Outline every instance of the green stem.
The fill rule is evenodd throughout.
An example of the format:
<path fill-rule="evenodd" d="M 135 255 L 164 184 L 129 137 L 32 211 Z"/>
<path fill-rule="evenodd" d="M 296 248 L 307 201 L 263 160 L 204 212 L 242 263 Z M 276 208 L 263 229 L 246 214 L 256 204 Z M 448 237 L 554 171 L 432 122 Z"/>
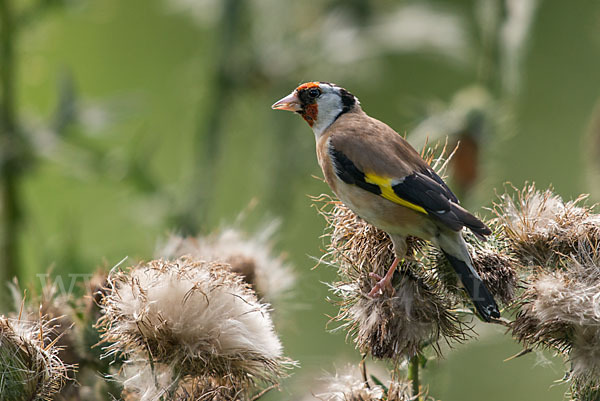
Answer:
<path fill-rule="evenodd" d="M 499 48 L 501 24 L 504 17 L 504 9 L 503 0 L 496 0 L 491 4 L 493 15 L 491 21 L 487 21 L 490 25 L 481 28 L 482 40 L 482 45 L 480 58 L 477 73 L 478 77 L 478 81 L 492 92 L 497 89 L 498 82 L 497 77 L 499 65 Z"/>
<path fill-rule="evenodd" d="M 410 358 L 408 368 L 408 378 L 411 382 L 412 392 L 412 396 L 415 397 L 420 393 L 419 374 L 419 366 L 420 362 L 419 358 L 419 354 L 418 354 Z"/>
<path fill-rule="evenodd" d="M 15 62 L 14 43 L 16 35 L 11 0 L 0 0 L 0 218 L 0 272 L 2 281 L 10 279 L 18 274 L 18 249 L 19 201 L 18 186 L 20 173 L 19 164 L 19 142 L 15 106 Z"/>
<path fill-rule="evenodd" d="M 236 85 L 236 71 L 235 54 L 241 34 L 244 0 L 223 0 L 222 5 L 222 15 L 220 28 L 215 45 L 215 54 L 216 62 L 211 79 L 210 99 L 197 126 L 194 156 L 196 163 L 193 178 L 192 193 L 180 216 L 175 216 L 175 223 L 182 232 L 188 234 L 197 234 L 201 228 L 206 228 L 209 209 L 214 198 L 212 192 L 216 185 L 218 158 L 221 152 L 223 125 L 226 115 L 231 112 L 230 102 Z"/>

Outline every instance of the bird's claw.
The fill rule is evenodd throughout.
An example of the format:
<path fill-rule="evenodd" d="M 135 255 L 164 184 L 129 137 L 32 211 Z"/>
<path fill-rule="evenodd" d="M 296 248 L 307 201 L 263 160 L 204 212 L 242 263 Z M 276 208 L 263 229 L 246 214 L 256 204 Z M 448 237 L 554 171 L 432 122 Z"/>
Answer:
<path fill-rule="evenodd" d="M 393 294 L 394 290 L 389 278 L 381 276 L 375 273 L 369 273 L 370 277 L 378 280 L 369 293 L 368 296 L 372 298 L 376 298 L 383 294 L 386 288 L 387 289 L 391 290 Z"/>
<path fill-rule="evenodd" d="M 378 273 L 371 272 L 370 274 L 369 272 L 369 277 L 373 278 L 379 281 L 383 280 L 384 278 L 384 277 L 377 274 Z"/>

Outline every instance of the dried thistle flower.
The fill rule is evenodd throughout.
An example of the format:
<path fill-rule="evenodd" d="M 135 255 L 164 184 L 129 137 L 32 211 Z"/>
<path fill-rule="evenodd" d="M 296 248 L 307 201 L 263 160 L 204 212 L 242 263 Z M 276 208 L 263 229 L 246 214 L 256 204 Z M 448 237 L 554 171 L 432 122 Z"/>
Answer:
<path fill-rule="evenodd" d="M 195 377 L 191 376 L 179 377 L 176 370 L 173 366 L 157 363 L 150 364 L 142 355 L 141 358 L 135 358 L 126 362 L 118 376 L 119 381 L 123 383 L 124 390 L 122 396 L 125 401 L 152 401 L 164 399 L 175 401 L 237 401 L 251 399 L 245 394 L 244 389 L 233 388 L 226 379 L 213 377 Z"/>
<path fill-rule="evenodd" d="M 593 208 L 581 204 L 586 197 L 582 196 L 573 201 L 565 202 L 550 189 L 539 191 L 532 185 L 526 185 L 523 190 L 517 191 L 516 196 L 505 194 L 501 196 L 501 203 L 495 206 L 497 226 L 505 232 L 508 246 L 523 265 L 525 289 L 516 302 L 517 316 L 510 326 L 514 337 L 529 348 L 542 347 L 553 349 L 563 354 L 571 366 L 566 378 L 571 382 L 572 392 L 577 399 L 590 399 L 600 388 L 600 331 L 600 216 L 593 213 Z"/>
<path fill-rule="evenodd" d="M 511 324 L 512 335 L 527 347 L 543 346 L 555 349 L 566 354 L 571 349 L 572 329 L 570 322 L 563 320 L 569 302 L 568 297 L 570 293 L 568 279 L 561 273 L 555 272 L 550 274 L 544 274 L 533 281 L 520 298 L 519 311 L 515 319 Z"/>
<path fill-rule="evenodd" d="M 600 240 L 600 217 L 592 213 L 593 208 L 581 205 L 582 201 L 588 196 L 583 195 L 573 201 L 565 202 L 550 189 L 543 191 L 536 190 L 535 185 L 529 184 L 519 191 L 515 189 L 516 196 L 506 193 L 500 196 L 501 202 L 495 205 L 494 211 L 497 216 L 496 224 L 502 228 L 510 247 L 520 262 L 526 266 L 531 265 L 551 266 L 561 259 L 562 255 L 568 255 L 577 251 L 578 243 L 583 239 Z"/>
<path fill-rule="evenodd" d="M 573 334 L 573 342 L 568 358 L 571 364 L 571 369 L 568 376 L 573 388 L 581 393 L 585 390 L 586 393 L 594 392 L 600 395 L 600 329 L 597 327 L 588 327 L 576 327 Z"/>
<path fill-rule="evenodd" d="M 41 292 L 33 290 L 28 291 L 29 296 L 25 298 L 17 282 L 10 286 L 15 305 L 19 308 L 21 319 L 34 322 L 42 315 L 51 328 L 46 334 L 46 342 L 56 341 L 55 345 L 58 350 L 58 358 L 67 366 L 77 366 L 77 371 L 71 369 L 67 371 L 68 379 L 58 394 L 53 398 L 63 400 L 75 400 L 108 399 L 110 394 L 115 395 L 121 391 L 114 386 L 114 382 L 102 380 L 101 376 L 109 373 L 110 367 L 108 361 L 100 360 L 101 352 L 99 348 L 94 346 L 100 340 L 98 331 L 92 327 L 100 315 L 100 307 L 95 303 L 94 294 L 103 287 L 101 283 L 106 281 L 107 274 L 98 270 L 90 279 L 82 282 L 83 297 L 75 296 L 78 292 L 65 291 L 61 276 L 53 276 L 49 273 L 44 275 Z"/>
<path fill-rule="evenodd" d="M 56 344 L 57 340 L 51 341 L 48 336 L 51 331 L 52 322 L 42 318 L 36 321 L 24 320 L 19 318 L 11 319 L 0 315 L 0 393 L 2 399 L 18 401 L 32 400 L 36 401 L 51 400 L 53 395 L 57 393 L 65 383 L 71 367 L 62 362 L 58 356 L 59 349 Z"/>
<path fill-rule="evenodd" d="M 374 357 L 395 359 L 415 355 L 424 343 L 435 345 L 442 335 L 447 339 L 463 340 L 467 337 L 464 326 L 452 311 L 456 306 L 454 297 L 443 294 L 441 284 L 434 276 L 433 272 L 425 270 L 419 261 L 403 261 L 393 283 L 395 292 L 374 299 L 366 296 L 372 286 L 371 271 L 382 275 L 394 259 L 391 241 L 385 232 L 379 230 L 358 217 L 339 201 L 335 201 L 325 195 L 313 200 L 323 203 L 319 210 L 331 228 L 330 241 L 323 259 L 339 268 L 340 281 L 331 285 L 335 294 L 339 296 L 340 312 L 334 319 L 343 323 L 342 327 L 354 334 L 354 340 L 360 350 L 370 352 Z M 423 244 L 413 238 L 409 244 L 412 253 Z"/>
<path fill-rule="evenodd" d="M 336 373 L 327 377 L 323 380 L 326 384 L 326 388 L 314 395 L 316 398 L 322 401 L 378 401 L 382 400 L 391 401 L 411 401 L 418 398 L 411 395 L 411 389 L 410 382 L 398 379 L 390 379 L 378 384 L 366 382 L 356 367 L 349 367 L 345 371 Z M 418 399 L 424 401 L 433 400 L 425 394 L 421 394 Z"/>
<path fill-rule="evenodd" d="M 598 394 L 600 385 L 600 244 L 582 237 L 578 239 L 576 252 L 558 261 L 556 266 L 535 269 L 526 280 L 530 284 L 520 297 L 517 305 L 519 309 L 516 319 L 511 325 L 512 335 L 527 347 L 543 347 L 553 349 L 563 354 L 571 366 L 566 378 L 571 382 L 573 393 L 579 394 L 578 399 L 589 399 L 584 394 Z"/>
<path fill-rule="evenodd" d="M 182 258 L 172 261 L 156 260 L 121 271 L 110 273 L 108 280 L 112 289 L 103 302 L 103 315 L 98 321 L 103 341 L 110 343 L 105 347 L 106 357 L 120 352 L 126 355 L 145 354 L 155 362 L 176 367 L 178 376 L 211 377 L 226 377 L 232 385 L 247 385 L 262 382 L 275 384 L 292 363 L 282 356 L 282 346 L 274 331 L 267 305 L 259 303 L 254 293 L 242 280 L 240 276 L 229 271 L 230 267 L 224 264 L 195 261 L 189 258 Z"/>
<path fill-rule="evenodd" d="M 245 281 L 250 284 L 259 296 L 273 302 L 288 294 L 295 281 L 295 275 L 291 267 L 285 263 L 282 255 L 276 257 L 272 248 L 272 239 L 278 227 L 278 223 L 273 222 L 249 236 L 234 227 L 229 227 L 205 237 L 182 237 L 175 235 L 171 235 L 157 253 L 157 257 L 172 259 L 188 255 L 195 259 L 213 262 L 222 262 L 231 266 L 231 270 L 243 276 Z"/>
<path fill-rule="evenodd" d="M 56 282 L 51 281 L 50 274 L 46 274 L 40 294 L 30 289 L 29 293 L 30 295 L 26 300 L 25 293 L 20 287 L 19 283 L 15 280 L 10 286 L 14 305 L 19 311 L 19 319 L 35 322 L 42 315 L 46 321 L 51 322 L 50 329 L 46 334 L 50 343 L 56 339 L 56 343 L 58 351 L 58 357 L 66 364 L 70 365 L 77 364 L 79 359 L 76 354 L 75 347 L 76 340 L 73 331 L 74 322 L 73 318 L 76 314 L 69 295 L 61 292 Z"/>
<path fill-rule="evenodd" d="M 173 397 L 173 401 L 201 401 L 205 400 L 209 401 L 237 401 L 254 400 L 255 398 L 245 394 L 243 390 L 233 388 L 227 384 L 222 384 L 224 380 L 218 380 L 215 378 L 198 378 L 188 377 L 183 380 Z M 274 388 L 271 387 L 266 390 Z"/>
<path fill-rule="evenodd" d="M 171 394 L 174 386 L 173 377 L 174 373 L 167 364 L 156 363 L 150 364 L 148 360 L 142 356 L 134 357 L 124 363 L 119 374 L 115 377 L 123 384 L 123 389 L 122 398 L 126 401 L 150 401 L 159 400 L 163 397 Z"/>

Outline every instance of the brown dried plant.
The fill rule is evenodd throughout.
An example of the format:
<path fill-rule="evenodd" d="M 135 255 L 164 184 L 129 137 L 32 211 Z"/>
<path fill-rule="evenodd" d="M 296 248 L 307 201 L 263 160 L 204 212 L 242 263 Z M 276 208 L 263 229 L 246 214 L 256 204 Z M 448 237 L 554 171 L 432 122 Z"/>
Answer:
<path fill-rule="evenodd" d="M 125 389 L 122 396 L 125 401 L 149 401 L 165 399 L 176 401 L 238 401 L 251 400 L 244 390 L 233 386 L 227 378 L 203 376 L 189 376 L 179 377 L 176 369 L 172 366 L 159 363 L 151 363 L 143 356 L 138 360 L 127 360 L 118 378 L 123 384 Z"/>
<path fill-rule="evenodd" d="M 410 401 L 418 400 L 423 401 L 432 401 L 434 400 L 425 393 L 419 394 L 418 397 L 411 394 L 411 382 L 395 377 L 391 377 L 386 380 L 378 380 L 374 384 L 373 380 L 365 380 L 358 368 L 349 366 L 344 370 L 333 375 L 328 375 L 321 380 L 323 389 L 315 393 L 314 397 L 319 400 L 324 401 Z"/>
<path fill-rule="evenodd" d="M 593 206 L 587 206 L 582 203 L 588 196 L 583 194 L 573 201 L 565 202 L 549 188 L 543 191 L 537 190 L 534 184 L 526 184 L 522 190 L 514 188 L 499 197 L 500 201 L 494 205 L 494 211 L 496 215 L 496 225 L 501 227 L 508 243 L 510 248 L 523 266 L 542 266 L 551 269 L 556 266 L 562 257 L 577 251 L 579 241 L 586 238 L 596 241 L 600 241 L 600 217 L 593 213 Z"/>
<path fill-rule="evenodd" d="M 259 302 L 254 293 L 240 276 L 230 271 L 230 266 L 224 264 L 195 261 L 189 258 L 182 258 L 172 261 L 156 260 L 121 271 L 112 272 L 108 279 L 111 289 L 103 301 L 103 315 L 98 321 L 103 341 L 107 342 L 105 357 L 117 354 L 123 354 L 128 364 L 143 360 L 169 367 L 172 372 L 170 378 L 176 383 L 186 377 L 225 381 L 232 390 L 248 390 L 261 384 L 276 385 L 287 369 L 295 364 L 282 355 L 282 346 L 273 328 L 267 305 Z"/>
<path fill-rule="evenodd" d="M 51 340 L 49 336 L 52 331 L 53 321 L 40 317 L 36 320 L 22 319 L 21 317 L 11 318 L 0 316 L 0 395 L 3 400 L 23 401 L 27 400 L 39 401 L 50 400 L 65 384 L 72 367 L 64 363 L 58 356 L 60 349 L 57 345 L 58 337 Z"/>
<path fill-rule="evenodd" d="M 600 308 L 600 216 L 594 213 L 594 207 L 583 204 L 585 196 L 581 196 L 574 201 L 565 202 L 550 189 L 539 191 L 532 185 L 526 185 L 524 189 L 512 194 L 505 194 L 500 197 L 501 202 L 495 206 L 497 226 L 506 234 L 508 245 L 520 263 L 520 273 L 523 277 L 524 289 L 515 303 L 516 317 L 510 326 L 513 336 L 527 348 L 543 347 L 553 350 L 563 355 L 570 365 L 566 378 L 571 382 L 573 399 L 582 400 L 595 399 L 600 390 Z"/>

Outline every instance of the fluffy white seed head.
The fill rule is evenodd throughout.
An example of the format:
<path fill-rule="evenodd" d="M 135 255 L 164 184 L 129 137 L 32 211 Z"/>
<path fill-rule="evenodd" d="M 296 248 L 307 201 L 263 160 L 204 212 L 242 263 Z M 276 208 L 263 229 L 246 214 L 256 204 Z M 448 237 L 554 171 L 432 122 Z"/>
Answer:
<path fill-rule="evenodd" d="M 521 190 L 512 195 L 506 193 L 500 197 L 501 202 L 495 205 L 496 221 L 503 230 L 517 258 L 525 265 L 536 265 L 549 266 L 556 263 L 562 256 L 577 251 L 578 243 L 591 237 L 596 240 L 600 240 L 600 217 L 592 213 L 593 207 L 580 205 L 587 196 L 583 195 L 573 201 L 565 202 L 550 189 L 540 191 L 533 185 L 527 185 Z"/>
<path fill-rule="evenodd" d="M 171 259 L 175 259 L 189 254 L 193 259 L 211 262 L 221 262 L 229 264 L 234 272 L 241 274 L 244 278 L 253 288 L 259 296 L 271 302 L 284 297 L 290 292 L 295 280 L 295 275 L 291 266 L 285 263 L 283 256 L 276 256 L 272 248 L 272 239 L 278 227 L 278 223 L 272 222 L 251 235 L 247 235 L 235 227 L 229 227 L 205 237 L 183 237 L 175 235 L 170 236 L 157 252 L 157 257 Z"/>
<path fill-rule="evenodd" d="M 326 390 L 315 395 L 317 398 L 324 401 L 334 401 L 363 400 L 367 401 L 374 400 L 382 400 L 385 393 L 383 388 L 379 386 L 368 387 L 355 368 L 346 372 L 337 373 L 325 379 L 327 382 Z"/>
<path fill-rule="evenodd" d="M 560 321 L 566 324 L 586 326 L 600 326 L 600 282 L 592 284 L 570 280 L 566 274 L 557 272 L 543 275 L 533 284 L 533 290 L 537 293 L 534 302 L 533 300 L 532 308 L 535 313 L 536 318 L 542 321 Z"/>
<path fill-rule="evenodd" d="M 579 382 L 585 382 L 589 383 L 594 387 L 600 386 L 600 327 L 577 327 L 574 331 L 572 348 L 569 355 L 569 360 L 571 363 L 571 378 Z"/>
<path fill-rule="evenodd" d="M 193 261 L 187 257 L 171 261 L 157 260 L 120 272 L 110 273 L 109 282 L 112 289 L 104 299 L 103 316 L 99 321 L 103 340 L 110 344 L 106 347 L 106 355 L 119 352 L 127 354 L 149 352 L 155 362 L 178 367 L 180 374 L 229 376 L 233 382 L 260 380 L 274 382 L 289 363 L 282 355 L 282 346 L 273 328 L 267 305 L 260 303 L 250 288 L 224 264 Z"/>
<path fill-rule="evenodd" d="M 123 393 L 126 400 L 148 401 L 155 401 L 169 394 L 169 390 L 177 383 L 173 381 L 173 372 L 168 365 L 159 363 L 151 365 L 145 358 L 141 357 L 139 359 L 135 357 L 125 362 L 118 377 L 119 380 L 122 384 L 124 389 Z"/>
<path fill-rule="evenodd" d="M 450 303 L 436 293 L 421 279 L 413 275 L 409 271 L 405 271 L 398 284 L 394 286 L 395 291 L 393 295 L 385 295 L 375 299 L 361 296 L 355 303 L 350 306 L 344 315 L 350 322 L 350 330 L 356 333 L 355 341 L 361 350 L 368 350 L 374 357 L 397 359 L 414 356 L 425 343 L 431 343 L 434 347 L 441 336 L 445 336 L 459 341 L 469 337 L 461 329 L 460 321 L 449 313 Z"/>
<path fill-rule="evenodd" d="M 383 374 L 379 372 L 375 374 L 377 378 L 383 385 L 373 383 L 371 379 L 367 384 L 361 373 L 357 367 L 349 366 L 344 370 L 333 375 L 329 375 L 322 379 L 323 385 L 323 389 L 314 393 L 316 398 L 322 401 L 378 401 L 382 400 L 393 401 L 408 401 L 416 399 L 411 396 L 410 382 L 406 381 L 389 379 L 387 373 Z M 422 394 L 420 399 L 425 400 L 430 398 Z"/>
<path fill-rule="evenodd" d="M 177 401 L 244 401 L 254 399 L 242 389 L 233 387 L 226 379 L 203 376 L 199 377 L 191 376 L 179 376 L 177 366 L 158 363 L 151 363 L 143 356 L 135 356 L 125 362 L 120 372 L 116 377 L 118 381 L 122 383 L 124 389 L 122 394 L 124 401 L 160 401 L 164 400 Z"/>
<path fill-rule="evenodd" d="M 575 252 L 568 257 L 562 256 L 555 266 L 537 268 L 525 279 L 526 289 L 518 299 L 517 306 L 519 311 L 511 327 L 514 336 L 528 347 L 546 347 L 560 352 L 571 365 L 566 377 L 570 380 L 573 396 L 578 400 L 593 400 L 600 392 L 600 248 L 587 240 L 579 239 Z"/>

